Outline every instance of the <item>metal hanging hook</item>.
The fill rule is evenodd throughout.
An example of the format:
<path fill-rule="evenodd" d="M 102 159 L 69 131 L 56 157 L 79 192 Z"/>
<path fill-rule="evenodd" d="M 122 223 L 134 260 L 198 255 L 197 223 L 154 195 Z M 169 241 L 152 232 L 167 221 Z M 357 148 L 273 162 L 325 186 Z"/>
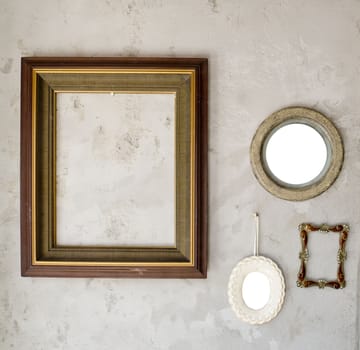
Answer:
<path fill-rule="evenodd" d="M 255 212 L 253 214 L 255 221 L 256 230 L 254 242 L 254 255 L 257 256 L 259 255 L 258 249 L 259 247 L 259 214 Z"/>

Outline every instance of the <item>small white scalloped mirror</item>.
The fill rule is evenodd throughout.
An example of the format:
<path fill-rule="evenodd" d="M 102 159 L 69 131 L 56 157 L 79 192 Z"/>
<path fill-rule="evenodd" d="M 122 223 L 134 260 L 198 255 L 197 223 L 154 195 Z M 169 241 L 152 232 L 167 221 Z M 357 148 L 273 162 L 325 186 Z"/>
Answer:
<path fill-rule="evenodd" d="M 235 266 L 231 273 L 228 288 L 229 303 L 238 317 L 244 321 L 251 324 L 262 324 L 271 320 L 276 317 L 283 305 L 285 294 L 285 284 L 283 275 L 280 269 L 271 259 L 258 255 L 259 218 L 258 214 L 255 214 L 256 224 L 256 235 L 254 247 L 254 255 L 243 259 Z"/>

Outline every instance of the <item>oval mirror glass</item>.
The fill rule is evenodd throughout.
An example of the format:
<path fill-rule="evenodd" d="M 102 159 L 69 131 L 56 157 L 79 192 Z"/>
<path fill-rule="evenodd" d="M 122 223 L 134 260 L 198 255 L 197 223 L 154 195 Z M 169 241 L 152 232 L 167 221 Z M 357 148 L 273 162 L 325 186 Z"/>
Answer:
<path fill-rule="evenodd" d="M 320 175 L 327 170 L 328 161 L 330 153 L 330 150 L 321 134 L 314 128 L 308 125 L 299 123 L 293 123 L 279 127 L 266 138 L 263 156 L 271 176 L 284 183 L 299 187 L 316 182 Z"/>
<path fill-rule="evenodd" d="M 259 310 L 263 308 L 268 302 L 270 297 L 270 284 L 268 279 L 265 274 L 258 272 L 250 272 L 245 278 L 242 287 L 242 296 L 245 303 L 248 307 L 254 310 Z"/>

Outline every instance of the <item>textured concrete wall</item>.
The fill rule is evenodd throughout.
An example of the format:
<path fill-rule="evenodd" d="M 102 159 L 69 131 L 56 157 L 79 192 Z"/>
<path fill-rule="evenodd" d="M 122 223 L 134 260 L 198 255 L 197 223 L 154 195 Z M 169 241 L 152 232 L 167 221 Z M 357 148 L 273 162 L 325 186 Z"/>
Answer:
<path fill-rule="evenodd" d="M 175 194 L 174 181 L 175 173 L 174 164 L 175 148 L 174 137 L 175 115 L 175 94 L 128 94 L 60 93 L 57 97 L 57 179 L 57 244 L 113 245 L 150 244 L 156 246 L 175 246 L 175 211 L 174 206 Z M 81 160 L 80 177 L 78 164 Z"/>
<path fill-rule="evenodd" d="M 82 0 L 40 1 L 0 0 L 0 295 L 0 349 L 32 350 L 65 349 L 69 350 L 148 349 L 287 349 L 359 349 L 358 301 L 360 241 L 359 237 L 360 177 L 360 2 L 353 0 L 283 1 L 247 0 L 176 0 L 88 1 Z M 73 55 L 206 56 L 210 63 L 210 229 L 209 272 L 207 280 L 165 280 L 41 279 L 21 278 L 19 268 L 19 113 L 20 57 L 26 55 Z M 262 189 L 253 177 L 249 164 L 248 151 L 252 135 L 261 121 L 272 112 L 287 105 L 304 105 L 316 108 L 329 116 L 337 125 L 344 139 L 346 158 L 343 170 L 335 184 L 320 197 L 300 203 L 291 203 L 274 198 Z M 229 274 L 236 262 L 252 252 L 252 228 L 251 211 L 260 210 L 262 221 L 261 253 L 272 258 L 282 267 L 287 283 L 287 297 L 282 311 L 273 322 L 259 327 L 249 326 L 236 319 L 228 305 L 226 293 Z M 303 221 L 318 223 L 348 222 L 351 226 L 346 267 L 348 286 L 342 291 L 297 288 L 295 284 L 298 267 L 299 240 L 296 227 Z"/>

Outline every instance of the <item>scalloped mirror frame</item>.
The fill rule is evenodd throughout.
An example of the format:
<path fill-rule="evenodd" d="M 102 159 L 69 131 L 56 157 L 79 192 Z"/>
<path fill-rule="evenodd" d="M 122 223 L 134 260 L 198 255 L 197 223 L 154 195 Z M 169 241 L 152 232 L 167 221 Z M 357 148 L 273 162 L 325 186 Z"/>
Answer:
<path fill-rule="evenodd" d="M 263 256 L 251 256 L 241 260 L 234 268 L 231 273 L 228 286 L 228 296 L 230 305 L 237 316 L 239 318 L 243 321 L 255 325 L 259 325 L 268 322 L 277 316 L 281 309 L 285 298 L 285 283 L 283 275 L 276 263 L 270 259 Z M 243 283 L 247 275 L 252 272 L 261 272 L 268 278 L 270 286 L 270 296 L 268 301 L 264 307 L 258 310 L 255 310 L 247 306 L 242 295 L 242 289 Z"/>
<path fill-rule="evenodd" d="M 344 157 L 344 150 L 341 135 L 333 123 L 325 116 L 321 113 L 313 109 L 302 107 L 288 107 L 275 112 L 263 121 L 256 131 L 251 143 L 250 152 L 250 159 L 252 168 L 255 176 L 265 190 L 279 198 L 291 201 L 303 201 L 318 196 L 329 188 L 337 178 L 342 168 Z M 275 179 L 270 173 L 263 158 L 263 149 L 269 136 L 276 128 L 293 123 L 301 123 L 311 126 L 323 136 L 325 142 L 328 146 L 330 151 L 330 156 L 327 168 L 315 180 L 303 186 L 292 186 Z"/>

